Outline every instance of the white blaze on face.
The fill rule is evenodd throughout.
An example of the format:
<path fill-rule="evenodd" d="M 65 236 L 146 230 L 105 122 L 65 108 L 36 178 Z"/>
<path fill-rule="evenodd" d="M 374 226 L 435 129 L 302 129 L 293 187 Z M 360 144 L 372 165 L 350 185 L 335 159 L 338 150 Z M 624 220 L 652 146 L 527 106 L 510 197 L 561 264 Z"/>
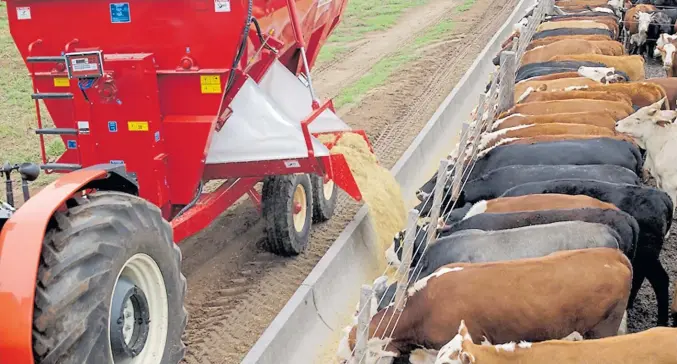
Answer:
<path fill-rule="evenodd" d="M 596 7 L 597 8 L 593 8 L 592 11 L 597 12 L 603 12 L 611 14 L 615 14 L 613 10 L 608 8 Z"/>
<path fill-rule="evenodd" d="M 607 4 L 612 7 L 616 9 L 621 9 L 623 6 L 623 0 L 608 0 Z M 597 9 L 596 7 L 595 9 Z M 607 10 L 609 10 L 608 8 Z"/>
<path fill-rule="evenodd" d="M 523 101 L 533 92 L 535 92 L 535 89 L 532 87 L 528 87 L 520 97 L 518 98 L 517 103 L 519 103 Z"/>
<path fill-rule="evenodd" d="M 652 19 L 652 15 L 648 13 L 642 12 L 638 12 L 637 15 L 638 25 L 638 29 L 640 33 L 647 33 L 649 25 L 650 24 Z"/>
<path fill-rule="evenodd" d="M 665 55 L 663 58 L 663 65 L 665 68 L 669 68 L 673 66 L 673 61 L 676 50 L 677 52 L 677 47 L 673 44 L 672 43 L 668 43 L 663 46 L 663 49 L 665 53 Z"/>
<path fill-rule="evenodd" d="M 426 277 L 423 278 L 415 282 L 412 287 L 408 288 L 408 296 L 412 296 L 417 292 L 424 289 L 427 285 L 428 280 L 439 277 L 445 274 L 453 272 L 462 271 L 463 269 L 462 267 L 448 268 L 444 267 L 439 269 L 435 272 Z"/>
<path fill-rule="evenodd" d="M 409 362 L 412 364 L 435 364 L 436 358 L 439 352 L 436 350 L 430 349 L 420 348 L 412 351 L 409 358 Z"/>
<path fill-rule="evenodd" d="M 615 68 L 601 67 L 590 67 L 582 66 L 578 69 L 578 73 L 580 76 L 588 78 L 597 82 L 601 82 L 608 77 L 615 75 Z"/>

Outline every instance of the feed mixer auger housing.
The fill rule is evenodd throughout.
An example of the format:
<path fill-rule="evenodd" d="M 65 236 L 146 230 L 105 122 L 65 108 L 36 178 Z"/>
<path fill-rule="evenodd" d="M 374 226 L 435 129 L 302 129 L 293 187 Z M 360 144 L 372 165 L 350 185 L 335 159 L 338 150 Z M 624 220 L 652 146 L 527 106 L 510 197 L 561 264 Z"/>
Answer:
<path fill-rule="evenodd" d="M 143 364 L 178 363 L 186 350 L 180 340 L 187 321 L 183 303 L 187 287 L 180 269 L 181 255 L 176 243 L 206 227 L 228 208 L 246 194 L 260 208 L 267 222 L 267 248 L 278 254 L 295 255 L 305 250 L 311 222 L 330 218 L 339 187 L 359 201 L 361 194 L 343 155 L 329 152 L 344 132 L 359 133 L 371 147 L 363 131 L 353 131 L 335 114 L 331 101 L 321 103 L 314 94 L 310 72 L 322 45 L 341 19 L 347 0 L 130 0 L 124 1 L 78 0 L 6 0 L 10 31 L 31 75 L 37 116 L 36 133 L 41 142 L 42 171 L 65 173 L 17 209 L 9 192 L 7 203 L 0 201 L 0 362 L 16 364 L 41 363 L 120 363 Z M 38 177 L 35 164 L 4 164 L 0 170 L 11 192 L 11 173 L 18 170 L 24 184 L 24 199 L 28 198 L 27 182 Z M 48 161 L 45 151 L 46 138 L 61 138 L 67 150 L 56 161 Z M 40 110 L 44 103 L 55 126 L 44 124 Z"/>

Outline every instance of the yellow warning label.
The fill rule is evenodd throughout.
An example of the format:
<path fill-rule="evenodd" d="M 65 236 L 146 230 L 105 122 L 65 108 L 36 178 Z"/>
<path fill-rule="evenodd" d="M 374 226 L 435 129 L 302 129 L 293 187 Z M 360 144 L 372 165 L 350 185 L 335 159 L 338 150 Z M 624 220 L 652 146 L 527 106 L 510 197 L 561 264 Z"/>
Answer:
<path fill-rule="evenodd" d="M 131 131 L 148 131 L 149 129 L 148 122 L 146 121 L 129 121 L 128 124 L 128 130 Z"/>
<path fill-rule="evenodd" d="M 53 80 L 54 86 L 57 87 L 69 87 L 70 85 L 69 79 L 66 77 L 55 77 Z"/>
<path fill-rule="evenodd" d="M 201 93 L 205 94 L 222 93 L 221 86 L 221 79 L 219 75 L 204 75 L 200 77 Z"/>

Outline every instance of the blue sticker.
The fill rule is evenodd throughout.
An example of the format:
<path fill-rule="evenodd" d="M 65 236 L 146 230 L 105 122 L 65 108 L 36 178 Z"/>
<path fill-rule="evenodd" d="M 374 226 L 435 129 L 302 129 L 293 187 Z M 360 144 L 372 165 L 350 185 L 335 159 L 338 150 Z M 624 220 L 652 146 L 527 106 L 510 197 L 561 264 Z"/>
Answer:
<path fill-rule="evenodd" d="M 160 132 L 158 131 L 156 131 L 154 135 L 155 139 L 155 142 L 159 142 L 160 140 Z"/>
<path fill-rule="evenodd" d="M 111 23 L 130 23 L 131 19 L 130 8 L 129 3 L 110 3 L 110 13 Z"/>
<path fill-rule="evenodd" d="M 68 140 L 67 143 L 67 148 L 70 149 L 76 149 L 77 147 L 77 142 L 74 140 Z"/>
<path fill-rule="evenodd" d="M 109 121 L 108 124 L 108 128 L 109 132 L 117 132 L 118 130 L 117 126 L 117 122 L 115 121 Z"/>
<path fill-rule="evenodd" d="M 124 164 L 124 161 L 122 160 L 110 160 L 110 164 L 113 164 L 120 165 Z"/>

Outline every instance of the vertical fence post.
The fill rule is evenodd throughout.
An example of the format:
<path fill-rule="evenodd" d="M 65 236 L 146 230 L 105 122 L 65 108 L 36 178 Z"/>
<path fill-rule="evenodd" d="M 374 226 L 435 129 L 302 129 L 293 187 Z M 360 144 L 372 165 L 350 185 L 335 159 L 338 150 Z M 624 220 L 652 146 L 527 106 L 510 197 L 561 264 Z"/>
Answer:
<path fill-rule="evenodd" d="M 441 159 L 439 165 L 438 172 L 434 195 L 433 202 L 427 236 L 427 246 L 430 246 L 432 242 L 436 239 L 437 227 L 438 220 L 441 214 L 441 207 L 444 195 L 444 188 L 446 185 L 447 180 L 446 175 L 449 164 L 449 160 Z"/>
<path fill-rule="evenodd" d="M 498 107 L 498 112 L 500 113 L 510 108 L 514 105 L 514 91 L 516 72 L 516 56 L 514 52 L 504 52 L 501 54 L 500 79 Z"/>
<path fill-rule="evenodd" d="M 399 278 L 395 297 L 395 308 L 400 311 L 404 309 L 409 276 L 409 272 L 412 260 L 414 241 L 417 234 L 417 221 L 419 214 L 419 210 L 413 209 L 409 212 L 403 246 L 401 263 L 398 274 Z"/>
<path fill-rule="evenodd" d="M 486 94 L 483 93 L 479 95 L 478 110 L 481 112 L 478 112 L 476 124 L 479 126 L 475 131 L 475 133 L 473 136 L 474 142 L 470 156 L 470 161 L 474 161 L 477 155 L 483 128 L 485 125 L 486 127 L 484 115 L 487 110 L 488 99 Z M 459 194 L 460 192 L 460 184 L 459 186 Z"/>
<path fill-rule="evenodd" d="M 355 357 L 361 360 L 367 353 L 367 344 L 369 337 L 369 326 L 371 319 L 371 309 L 372 287 L 369 285 L 362 285 L 360 295 L 360 309 L 358 319 L 358 325 L 356 341 Z"/>

